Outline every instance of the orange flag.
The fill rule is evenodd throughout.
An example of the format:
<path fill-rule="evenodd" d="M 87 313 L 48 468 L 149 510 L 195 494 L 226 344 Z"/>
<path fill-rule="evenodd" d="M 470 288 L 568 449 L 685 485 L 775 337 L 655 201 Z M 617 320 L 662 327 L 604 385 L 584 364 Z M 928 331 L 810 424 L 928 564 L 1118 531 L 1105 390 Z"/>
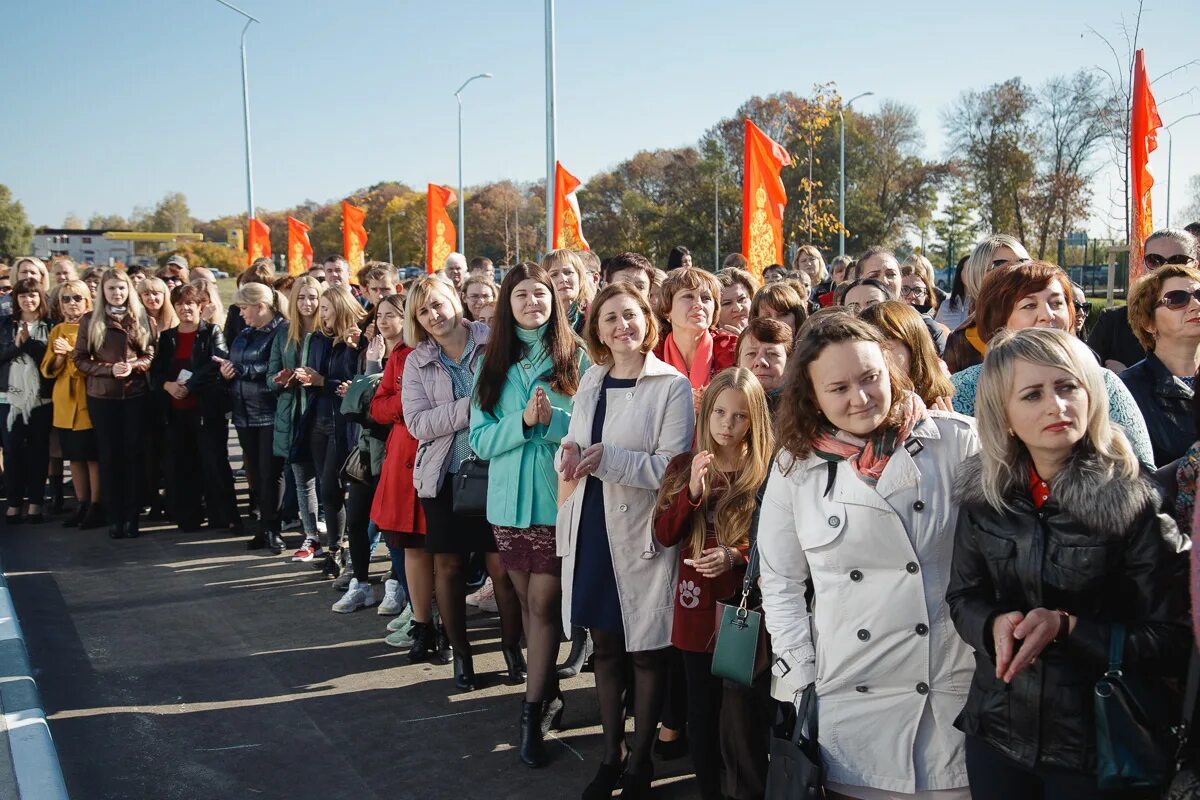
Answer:
<path fill-rule="evenodd" d="M 581 182 L 564 168 L 560 162 L 556 162 L 553 223 L 553 249 L 565 248 L 575 250 L 591 250 L 582 233 L 580 210 L 576 194 Z"/>
<path fill-rule="evenodd" d="M 344 254 L 350 265 L 350 278 L 352 283 L 358 283 L 357 272 L 363 268 L 365 256 L 364 252 L 368 237 L 364 227 L 365 219 L 365 210 L 352 205 L 346 201 L 342 201 L 343 219 Z"/>
<path fill-rule="evenodd" d="M 747 118 L 745 122 L 745 158 L 743 182 L 743 254 L 749 262 L 748 269 L 761 280 L 763 268 L 774 263 L 783 263 L 782 221 L 787 198 L 780 176 L 781 168 L 792 164 L 792 158 L 783 147 L 772 140 Z"/>
<path fill-rule="evenodd" d="M 1157 149 L 1157 130 L 1162 124 L 1151 90 L 1144 58 L 1144 50 L 1138 49 L 1135 55 L 1131 117 L 1130 156 L 1130 172 L 1132 191 L 1133 228 L 1130 239 L 1129 276 L 1130 285 L 1144 271 L 1143 250 L 1145 240 L 1153 230 L 1151 203 L 1151 188 L 1155 183 L 1149 168 L 1149 154 Z"/>
<path fill-rule="evenodd" d="M 258 218 L 249 219 L 248 226 L 247 249 L 248 264 L 252 264 L 256 259 L 264 257 L 271 258 L 270 235 L 270 228 Z"/>
<path fill-rule="evenodd" d="M 288 274 L 295 276 L 303 274 L 308 271 L 312 264 L 313 252 L 308 235 L 310 226 L 290 216 L 287 218 L 288 228 Z"/>
<path fill-rule="evenodd" d="M 449 188 L 428 183 L 427 192 L 427 236 L 426 259 L 427 273 L 432 274 L 444 267 L 446 257 L 456 249 L 456 227 L 446 211 L 446 206 L 455 202 L 457 198 L 455 192 Z"/>

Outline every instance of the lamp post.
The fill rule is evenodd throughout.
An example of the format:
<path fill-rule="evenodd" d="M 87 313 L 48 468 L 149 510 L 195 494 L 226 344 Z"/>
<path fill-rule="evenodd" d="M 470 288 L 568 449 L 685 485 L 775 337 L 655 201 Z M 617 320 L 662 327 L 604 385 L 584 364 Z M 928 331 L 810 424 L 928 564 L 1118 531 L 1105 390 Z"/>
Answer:
<path fill-rule="evenodd" d="M 491 73 L 481 73 L 468 78 L 454 93 L 458 106 L 458 196 L 457 200 L 458 212 L 457 239 L 457 248 L 459 253 L 464 253 L 464 243 L 465 239 L 464 226 L 464 212 L 465 200 L 463 190 L 462 152 L 462 103 L 461 94 L 468 84 L 477 79 L 493 77 Z"/>
<path fill-rule="evenodd" d="M 1173 126 L 1187 119 L 1200 116 L 1200 111 L 1182 116 L 1163 128 L 1168 133 L 1168 158 L 1167 177 L 1166 200 L 1166 227 L 1170 228 L 1171 208 L 1172 155 L 1173 147 L 1173 140 L 1170 130 Z"/>
<path fill-rule="evenodd" d="M 555 33 L 555 0 L 545 0 L 545 13 L 546 103 L 547 147 L 547 166 L 545 192 L 546 216 L 546 252 L 553 250 L 554 236 L 553 225 L 556 160 L 556 98 Z"/>
<path fill-rule="evenodd" d="M 248 76 L 245 38 L 250 25 L 261 21 L 225 0 L 216 0 L 221 4 L 234 11 L 246 18 L 246 23 L 241 34 L 241 51 L 242 81 L 244 108 L 244 126 L 247 188 L 248 219 L 253 219 L 255 215 L 255 209 L 252 170 L 251 137 L 250 132 L 250 104 L 248 92 Z"/>
<path fill-rule="evenodd" d="M 840 136 L 839 179 L 839 256 L 845 256 L 845 132 L 844 111 L 849 109 L 856 100 L 873 95 L 872 90 L 855 96 L 847 103 L 839 108 Z"/>

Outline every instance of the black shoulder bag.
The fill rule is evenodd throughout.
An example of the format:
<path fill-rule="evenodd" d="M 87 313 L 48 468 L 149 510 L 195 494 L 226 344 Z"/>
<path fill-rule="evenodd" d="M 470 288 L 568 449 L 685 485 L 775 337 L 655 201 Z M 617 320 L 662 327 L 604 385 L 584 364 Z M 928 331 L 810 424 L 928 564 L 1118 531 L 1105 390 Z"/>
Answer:
<path fill-rule="evenodd" d="M 479 460 L 473 453 L 463 460 L 458 471 L 453 477 L 453 486 L 452 509 L 455 514 L 466 516 L 486 516 L 487 506 L 489 461 Z"/>
<path fill-rule="evenodd" d="M 770 746 L 770 760 L 764 800 L 799 800 L 823 797 L 823 786 L 824 774 L 818 743 L 818 717 L 815 706 L 816 695 L 815 684 L 809 684 L 795 704 L 795 718 L 791 735 L 786 737 L 772 735 Z"/>

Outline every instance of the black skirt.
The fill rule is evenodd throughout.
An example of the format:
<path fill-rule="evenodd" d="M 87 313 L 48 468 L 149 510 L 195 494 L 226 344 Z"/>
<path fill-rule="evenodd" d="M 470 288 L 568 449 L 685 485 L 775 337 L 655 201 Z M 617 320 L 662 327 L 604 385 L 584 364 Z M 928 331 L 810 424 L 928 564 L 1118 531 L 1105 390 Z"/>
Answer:
<path fill-rule="evenodd" d="M 59 439 L 62 456 L 66 461 L 98 461 L 98 449 L 94 429 L 75 430 L 56 428 Z"/>
<path fill-rule="evenodd" d="M 441 489 L 436 498 L 420 498 L 426 519 L 425 549 L 427 553 L 468 555 L 474 552 L 496 552 L 497 548 L 491 525 L 484 516 L 464 516 L 453 513 L 453 475 L 446 475 Z"/>

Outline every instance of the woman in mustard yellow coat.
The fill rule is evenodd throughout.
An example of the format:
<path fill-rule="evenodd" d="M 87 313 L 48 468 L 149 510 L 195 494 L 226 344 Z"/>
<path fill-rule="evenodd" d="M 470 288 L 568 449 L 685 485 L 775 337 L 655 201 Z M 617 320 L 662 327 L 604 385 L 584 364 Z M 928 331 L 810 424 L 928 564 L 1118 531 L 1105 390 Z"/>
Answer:
<path fill-rule="evenodd" d="M 69 527 L 94 528 L 103 525 L 104 515 L 100 505 L 100 482 L 97 446 L 87 405 L 85 376 L 78 371 L 71 357 L 78 333 L 80 318 L 92 308 L 91 293 L 84 281 L 73 280 L 63 283 L 57 293 L 56 316 L 64 321 L 54 326 L 48 337 L 49 344 L 41 365 L 41 372 L 47 378 L 55 381 L 52 392 L 53 424 L 59 435 L 63 457 L 70 461 L 72 479 L 78 506 L 76 513 L 62 524 Z"/>

